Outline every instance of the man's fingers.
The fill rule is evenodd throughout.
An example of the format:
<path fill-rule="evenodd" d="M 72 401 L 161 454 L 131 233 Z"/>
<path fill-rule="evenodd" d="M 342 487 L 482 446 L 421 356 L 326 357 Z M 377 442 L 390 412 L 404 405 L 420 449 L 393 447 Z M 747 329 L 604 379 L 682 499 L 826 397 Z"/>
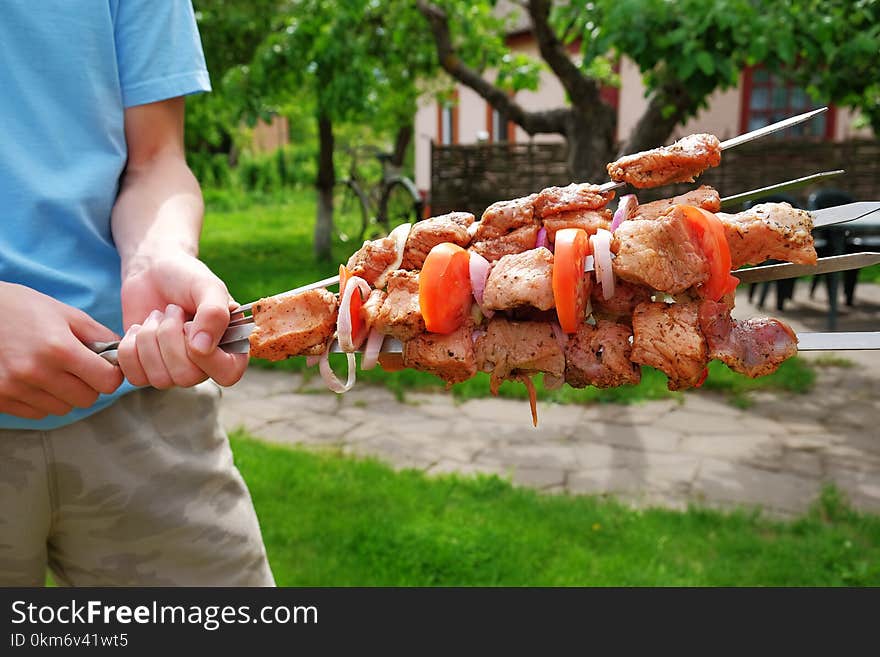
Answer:
<path fill-rule="evenodd" d="M 204 356 L 210 354 L 216 347 L 229 324 L 230 316 L 230 298 L 227 290 L 219 279 L 215 279 L 213 285 L 206 285 L 195 294 L 196 311 L 192 321 L 192 330 L 189 337 L 189 351 Z"/>
<path fill-rule="evenodd" d="M 7 393 L 15 402 L 22 404 L 45 414 L 61 416 L 67 414 L 72 410 L 73 406 L 46 391 L 30 385 L 19 384 L 15 386 L 13 390 Z"/>
<path fill-rule="evenodd" d="M 69 355 L 66 371 L 81 380 L 90 387 L 99 393 L 110 394 L 116 390 L 122 382 L 122 373 L 117 367 L 108 362 L 83 344 L 75 344 Z"/>
<path fill-rule="evenodd" d="M 150 385 L 158 389 L 167 389 L 173 387 L 173 380 L 165 365 L 159 346 L 157 333 L 164 314 L 158 311 L 153 311 L 141 327 L 136 336 L 136 346 L 138 358 Z"/>
<path fill-rule="evenodd" d="M 139 387 L 147 386 L 149 381 L 138 358 L 136 337 L 141 327 L 139 324 L 132 324 L 120 342 L 117 352 L 117 357 L 120 368 L 128 381 L 133 385 Z"/>
<path fill-rule="evenodd" d="M 249 358 L 247 354 L 230 354 L 218 348 L 206 356 L 196 353 L 193 350 L 189 350 L 190 359 L 210 377 L 221 386 L 230 386 L 236 383 L 242 376 L 246 370 Z M 191 323 L 186 323 L 185 330 L 190 338 L 194 329 Z"/>
<path fill-rule="evenodd" d="M 181 387 L 190 387 L 205 380 L 208 376 L 189 359 L 184 331 L 185 316 L 183 310 L 178 306 L 172 304 L 167 306 L 164 317 L 159 326 L 157 333 L 158 343 L 163 360 L 174 384 Z"/>
<path fill-rule="evenodd" d="M 74 407 L 81 408 L 87 408 L 93 405 L 97 400 L 99 393 L 77 377 L 67 372 L 63 372 L 55 375 L 45 382 L 44 389 L 55 397 Z"/>
<path fill-rule="evenodd" d="M 44 419 L 49 413 L 37 409 L 19 401 L 3 397 L 0 400 L 0 412 L 27 419 Z"/>
<path fill-rule="evenodd" d="M 72 307 L 67 307 L 68 321 L 70 327 L 75 336 L 83 342 L 112 342 L 118 340 L 119 336 L 110 329 L 95 320 L 84 312 Z"/>

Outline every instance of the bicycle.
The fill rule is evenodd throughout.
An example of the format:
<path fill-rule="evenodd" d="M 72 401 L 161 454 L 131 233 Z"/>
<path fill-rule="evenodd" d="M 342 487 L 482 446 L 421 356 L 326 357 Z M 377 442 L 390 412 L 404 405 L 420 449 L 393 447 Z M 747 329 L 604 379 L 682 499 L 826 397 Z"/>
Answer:
<path fill-rule="evenodd" d="M 392 155 L 373 148 L 350 149 L 351 161 L 347 178 L 338 182 L 334 189 L 333 234 L 341 242 L 357 242 L 359 247 L 361 239 L 374 239 L 388 234 L 392 228 L 402 223 L 412 223 L 422 219 L 425 205 L 413 181 L 403 174 L 391 163 Z M 369 188 L 358 170 L 358 151 L 368 151 L 380 162 L 382 169 L 382 180 Z"/>

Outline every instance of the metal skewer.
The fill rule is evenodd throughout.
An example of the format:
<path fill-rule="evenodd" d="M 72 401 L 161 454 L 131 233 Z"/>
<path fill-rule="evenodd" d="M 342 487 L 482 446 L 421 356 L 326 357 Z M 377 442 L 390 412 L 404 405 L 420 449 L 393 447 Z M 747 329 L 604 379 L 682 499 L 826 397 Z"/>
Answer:
<path fill-rule="evenodd" d="M 721 142 L 720 147 L 722 151 L 788 128 L 806 121 L 826 111 L 828 107 L 822 107 L 763 127 Z M 610 191 L 624 187 L 627 184 L 623 182 L 609 182 L 600 186 L 601 191 Z"/>

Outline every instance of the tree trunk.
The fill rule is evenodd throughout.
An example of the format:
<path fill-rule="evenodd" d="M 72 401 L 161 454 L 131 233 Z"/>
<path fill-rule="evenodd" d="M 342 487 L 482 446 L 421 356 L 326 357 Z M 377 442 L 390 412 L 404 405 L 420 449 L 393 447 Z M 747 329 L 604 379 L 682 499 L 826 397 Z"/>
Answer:
<path fill-rule="evenodd" d="M 392 166 L 399 170 L 403 167 L 404 162 L 408 148 L 412 138 L 413 132 L 413 124 L 408 124 L 399 127 L 395 139 L 395 143 L 391 161 Z"/>
<path fill-rule="evenodd" d="M 318 196 L 317 213 L 314 236 L 314 254 L 319 261 L 330 261 L 332 257 L 331 249 L 332 243 L 333 215 L 333 191 L 335 184 L 335 174 L 333 157 L 334 149 L 334 139 L 332 122 L 330 118 L 324 114 L 319 114 L 318 118 L 319 130 L 319 161 L 316 185 Z"/>
<path fill-rule="evenodd" d="M 566 136 L 568 144 L 568 167 L 572 182 L 593 182 L 599 185 L 607 179 L 606 164 L 613 159 L 615 118 L 612 112 L 597 111 L 595 107 L 589 118 L 573 109 L 566 127 Z"/>

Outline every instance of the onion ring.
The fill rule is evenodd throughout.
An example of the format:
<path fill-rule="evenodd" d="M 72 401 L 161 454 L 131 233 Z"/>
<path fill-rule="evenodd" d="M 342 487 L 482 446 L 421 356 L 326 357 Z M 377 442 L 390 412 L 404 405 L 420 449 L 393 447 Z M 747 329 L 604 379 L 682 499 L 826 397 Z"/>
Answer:
<path fill-rule="evenodd" d="M 354 352 L 362 343 L 366 336 L 363 331 L 359 342 L 355 344 L 353 337 L 353 330 L 350 306 L 353 293 L 357 288 L 363 300 L 370 295 L 370 286 L 365 280 L 356 276 L 348 278 L 340 301 L 337 322 L 337 337 L 341 349 L 345 352 Z"/>
<path fill-rule="evenodd" d="M 375 279 L 375 288 L 379 289 L 384 288 L 389 274 L 393 271 L 399 269 L 402 264 L 406 243 L 413 224 L 405 223 L 397 226 L 389 233 L 388 237 L 394 239 L 396 243 L 396 255 L 395 260 Z"/>
<path fill-rule="evenodd" d="M 469 256 L 469 267 L 470 277 L 474 298 L 482 310 L 483 304 L 483 294 L 491 266 L 491 263 L 479 253 L 472 251 Z"/>
<path fill-rule="evenodd" d="M 384 341 L 385 335 L 374 328 L 371 328 L 365 345 L 361 363 L 361 370 L 370 370 L 377 364 L 380 351 Z"/>
<path fill-rule="evenodd" d="M 614 276 L 612 268 L 612 263 L 610 247 L 611 247 L 611 233 L 604 229 L 598 229 L 595 235 L 590 238 L 591 245 L 594 257 L 595 269 L 597 282 L 601 284 L 604 299 L 610 299 L 614 294 Z"/>
<path fill-rule="evenodd" d="M 329 389 L 338 394 L 341 394 L 348 391 L 354 386 L 356 379 L 356 361 L 353 353 L 346 353 L 348 368 L 348 375 L 346 383 L 342 384 L 333 371 L 329 363 L 329 354 L 332 341 L 330 341 L 320 359 L 319 368 L 321 376 L 327 385 Z"/>
<path fill-rule="evenodd" d="M 546 228 L 541 227 L 537 234 L 535 248 L 545 247 L 549 250 L 550 246 L 549 242 Z"/>

